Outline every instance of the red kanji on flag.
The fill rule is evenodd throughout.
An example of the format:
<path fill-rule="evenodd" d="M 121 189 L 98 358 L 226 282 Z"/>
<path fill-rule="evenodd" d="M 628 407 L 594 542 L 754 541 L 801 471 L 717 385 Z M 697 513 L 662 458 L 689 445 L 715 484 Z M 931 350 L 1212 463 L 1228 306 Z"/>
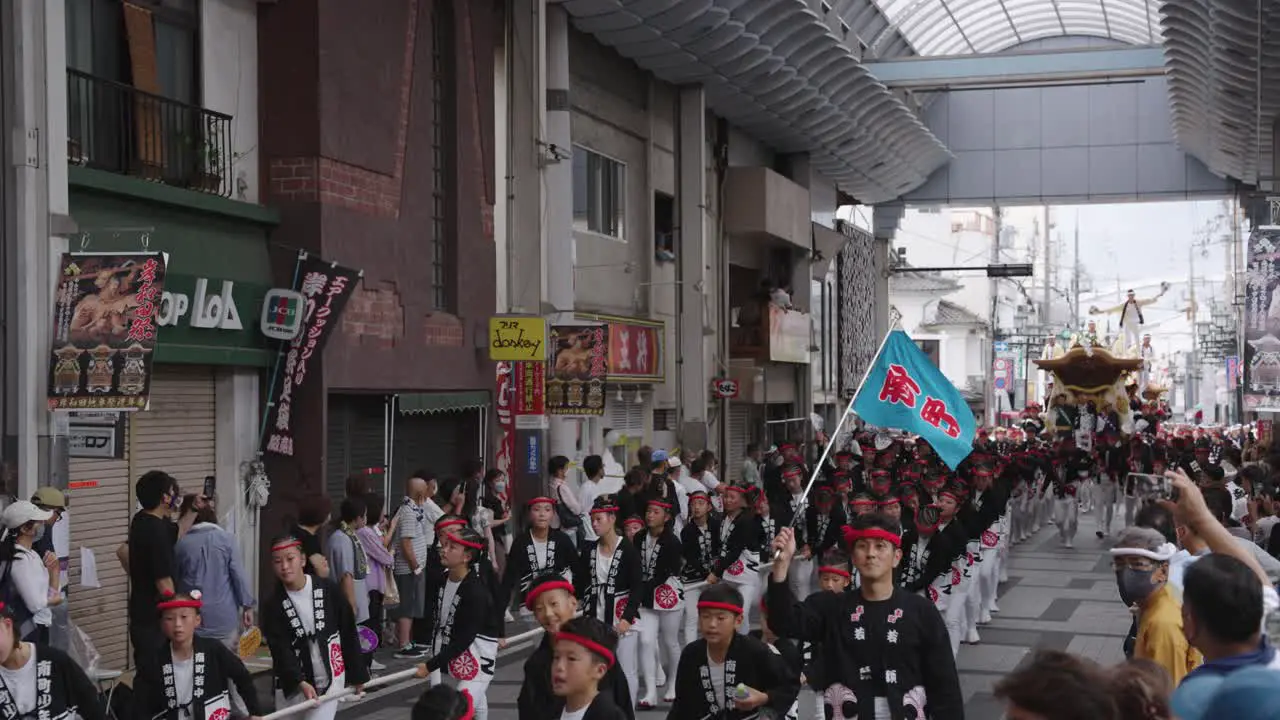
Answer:
<path fill-rule="evenodd" d="M 931 397 L 926 397 L 919 414 L 923 421 L 937 428 L 942 429 L 950 438 L 959 438 L 960 428 L 954 416 L 950 414 L 944 401 Z"/>
<path fill-rule="evenodd" d="M 916 395 L 921 392 L 919 385 L 913 380 L 905 368 L 896 364 L 891 364 L 888 369 L 879 396 L 881 402 L 900 403 L 907 407 L 915 408 L 916 403 Z"/>

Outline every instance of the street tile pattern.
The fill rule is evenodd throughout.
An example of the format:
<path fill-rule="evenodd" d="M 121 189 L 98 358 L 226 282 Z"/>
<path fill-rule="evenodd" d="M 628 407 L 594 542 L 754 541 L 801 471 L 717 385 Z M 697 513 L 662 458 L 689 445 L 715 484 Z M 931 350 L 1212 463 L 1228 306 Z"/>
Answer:
<path fill-rule="evenodd" d="M 1109 666 L 1123 660 L 1122 645 L 1131 617 L 1118 598 L 1110 558 L 1105 555 L 1109 542 L 1080 534 L 1073 549 L 1061 548 L 1052 525 L 1026 542 L 1014 547 L 1008 563 L 1008 582 L 1000 584 L 999 611 L 991 624 L 980 628 L 981 644 L 962 646 L 956 662 L 966 702 L 966 720 L 999 720 L 1004 710 L 992 695 L 993 684 L 1041 648 L 1064 650 Z M 370 693 L 363 700 L 345 705 L 339 715 L 342 720 L 405 720 L 422 687 L 415 686 Z M 490 720 L 516 720 L 516 702 L 522 678 L 522 666 L 527 650 L 500 657 L 498 674 L 488 693 Z M 638 720 L 660 720 L 666 716 L 667 706 L 636 714 Z M 813 720 L 813 699 L 802 695 L 800 720 Z M 404 661 L 393 661 L 388 653 L 382 659 L 389 673 L 409 665 Z M 511 635 L 527 627 L 527 621 L 518 621 L 507 629 Z"/>

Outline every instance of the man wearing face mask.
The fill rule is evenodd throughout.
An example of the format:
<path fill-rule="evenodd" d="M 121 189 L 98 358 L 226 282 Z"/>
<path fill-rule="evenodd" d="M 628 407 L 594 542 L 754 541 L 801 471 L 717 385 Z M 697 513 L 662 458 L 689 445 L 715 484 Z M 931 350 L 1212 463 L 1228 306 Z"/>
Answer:
<path fill-rule="evenodd" d="M 1130 527 L 1123 530 L 1111 551 L 1120 599 L 1138 615 L 1138 629 L 1134 652 L 1134 658 L 1151 660 L 1167 669 L 1175 685 L 1202 662 L 1201 654 L 1190 645 L 1183 631 L 1182 609 L 1167 585 L 1170 559 L 1177 550 L 1158 532 L 1148 528 Z"/>
<path fill-rule="evenodd" d="M 179 536 L 178 526 L 169 518 L 177 509 L 181 497 L 178 482 L 164 471 L 149 471 L 141 476 L 135 485 L 135 494 L 142 509 L 136 513 L 131 522 L 128 537 L 127 567 L 130 581 L 128 608 L 130 638 L 134 653 L 135 667 L 151 657 L 165 641 L 156 618 L 155 609 L 164 593 L 173 594 L 175 566 L 174 549 Z"/>

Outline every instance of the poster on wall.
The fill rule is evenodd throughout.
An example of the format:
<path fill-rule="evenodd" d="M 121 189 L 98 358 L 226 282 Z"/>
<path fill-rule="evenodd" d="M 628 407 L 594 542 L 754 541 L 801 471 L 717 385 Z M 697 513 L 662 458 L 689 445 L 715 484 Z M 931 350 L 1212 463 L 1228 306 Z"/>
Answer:
<path fill-rule="evenodd" d="M 560 325 L 549 328 L 549 366 L 545 383 L 545 407 L 548 414 L 566 416 L 602 416 L 605 408 L 605 384 L 608 373 L 608 327 L 604 325 Z"/>
<path fill-rule="evenodd" d="M 502 361 L 496 363 L 496 407 L 499 435 L 495 457 L 494 467 L 510 478 L 515 446 L 514 402 L 515 398 L 514 375 L 514 363 Z"/>
<path fill-rule="evenodd" d="M 287 344 L 283 362 L 278 362 L 271 387 L 265 437 L 265 452 L 291 457 L 294 453 L 294 438 L 291 414 L 294 394 L 307 382 L 318 383 L 321 378 L 309 378 L 309 372 L 319 359 L 324 346 L 338 324 L 342 311 L 358 284 L 363 272 L 341 266 L 310 255 L 304 255 L 300 260 L 296 276 L 299 280 L 296 289 L 305 299 L 300 334 Z"/>
<path fill-rule="evenodd" d="M 158 331 L 157 317 L 160 313 L 167 260 L 162 253 L 63 253 L 59 267 L 59 280 L 55 295 L 52 339 L 48 383 L 48 406 L 50 410 L 139 410 L 147 407 Z"/>
<path fill-rule="evenodd" d="M 1245 409 L 1252 412 L 1280 409 L 1280 226 L 1258 226 L 1252 230 L 1248 243 L 1245 300 L 1245 325 L 1244 329 L 1245 351 L 1243 360 Z"/>

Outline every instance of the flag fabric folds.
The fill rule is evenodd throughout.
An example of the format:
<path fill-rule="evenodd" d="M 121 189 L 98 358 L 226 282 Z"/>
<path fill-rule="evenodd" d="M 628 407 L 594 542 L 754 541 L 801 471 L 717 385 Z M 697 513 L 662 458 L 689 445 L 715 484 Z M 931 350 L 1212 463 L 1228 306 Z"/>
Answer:
<path fill-rule="evenodd" d="M 886 337 L 853 401 L 853 409 L 864 422 L 878 427 L 898 429 L 916 434 L 928 442 L 947 465 L 954 470 L 970 453 L 977 425 L 972 413 L 961 394 L 903 330 L 892 330 Z"/>

